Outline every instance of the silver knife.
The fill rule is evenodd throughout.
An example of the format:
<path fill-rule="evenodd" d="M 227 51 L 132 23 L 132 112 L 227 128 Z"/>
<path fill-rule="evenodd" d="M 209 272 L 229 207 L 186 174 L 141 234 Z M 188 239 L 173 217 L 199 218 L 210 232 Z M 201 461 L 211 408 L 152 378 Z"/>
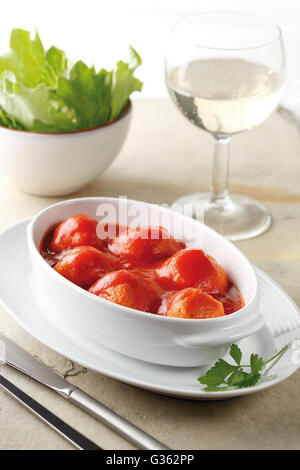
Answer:
<path fill-rule="evenodd" d="M 166 446 L 154 438 L 102 404 L 80 389 L 69 383 L 51 370 L 47 366 L 36 359 L 4 335 L 0 333 L 0 344 L 2 341 L 2 349 L 0 346 L 0 352 L 3 362 L 26 374 L 57 392 L 65 398 L 85 411 L 136 446 L 141 449 L 152 450 L 169 450 Z"/>
<path fill-rule="evenodd" d="M 0 375 L 0 387 L 1 387 L 18 401 L 60 434 L 80 450 L 101 450 L 101 448 L 73 428 L 27 394 L 13 384 L 4 377 Z"/>

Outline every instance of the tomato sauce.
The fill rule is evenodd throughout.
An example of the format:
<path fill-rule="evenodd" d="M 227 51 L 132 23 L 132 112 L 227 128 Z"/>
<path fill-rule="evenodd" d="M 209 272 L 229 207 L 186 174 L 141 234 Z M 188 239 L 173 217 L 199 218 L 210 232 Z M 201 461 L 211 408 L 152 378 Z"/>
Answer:
<path fill-rule="evenodd" d="M 83 214 L 78 214 L 48 229 L 40 242 L 40 253 L 50 266 L 70 281 L 96 295 L 112 302 L 149 313 L 180 318 L 214 318 L 230 314 L 242 308 L 245 303 L 242 295 L 221 266 L 208 254 L 199 249 L 186 247 L 184 243 L 171 237 L 163 227 L 145 227 L 131 228 L 108 225 L 99 227 L 96 221 Z M 102 236 L 107 232 L 115 236 Z"/>

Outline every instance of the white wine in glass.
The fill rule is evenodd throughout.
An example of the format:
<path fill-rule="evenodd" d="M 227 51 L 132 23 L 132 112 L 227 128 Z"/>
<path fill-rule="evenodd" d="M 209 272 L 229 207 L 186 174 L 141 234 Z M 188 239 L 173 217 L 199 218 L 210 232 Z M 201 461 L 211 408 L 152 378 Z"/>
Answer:
<path fill-rule="evenodd" d="M 204 212 L 204 222 L 233 241 L 258 235 L 269 228 L 271 221 L 271 216 L 261 204 L 251 199 L 236 195 L 230 196 L 228 189 L 229 159 L 229 143 L 232 135 L 249 129 L 262 123 L 277 106 L 282 92 L 284 65 L 284 52 L 279 28 L 269 21 L 248 15 L 225 13 L 206 13 L 184 18 L 175 25 L 166 61 L 166 84 L 171 97 L 178 108 L 189 121 L 213 135 L 216 141 L 213 177 L 211 194 L 202 193 L 185 196 L 176 202 L 176 207 L 180 204 L 192 204 L 195 208 L 194 217 Z M 217 47 L 219 40 L 223 47 Z"/>

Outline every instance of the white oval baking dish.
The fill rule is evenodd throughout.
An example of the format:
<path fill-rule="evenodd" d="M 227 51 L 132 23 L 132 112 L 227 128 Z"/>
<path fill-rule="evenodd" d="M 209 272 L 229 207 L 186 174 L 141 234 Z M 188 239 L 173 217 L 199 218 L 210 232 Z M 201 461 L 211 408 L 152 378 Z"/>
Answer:
<path fill-rule="evenodd" d="M 173 366 L 191 366 L 208 364 L 224 353 L 230 344 L 255 333 L 263 326 L 263 319 L 258 310 L 259 295 L 256 275 L 250 263 L 242 253 L 222 236 L 203 224 L 165 208 L 141 202 L 124 199 L 95 197 L 75 199 L 54 204 L 41 212 L 32 219 L 27 230 L 28 243 L 35 279 L 41 289 L 56 305 L 61 316 L 84 335 L 109 348 L 125 355 L 149 362 Z M 129 223 L 133 224 L 138 210 L 142 214 L 146 224 L 150 214 L 160 221 L 160 225 L 166 226 L 166 222 L 171 223 L 171 233 L 180 231 L 184 228 L 194 234 L 193 240 L 182 238 L 190 246 L 201 248 L 208 254 L 213 256 L 224 269 L 244 296 L 246 305 L 238 311 L 224 317 L 208 319 L 184 319 L 161 316 L 139 311 L 115 304 L 92 294 L 70 282 L 51 268 L 39 253 L 39 246 L 42 237 L 49 227 L 75 214 L 84 213 L 96 219 L 99 212 L 105 213 L 110 206 L 119 215 L 129 215 Z"/>

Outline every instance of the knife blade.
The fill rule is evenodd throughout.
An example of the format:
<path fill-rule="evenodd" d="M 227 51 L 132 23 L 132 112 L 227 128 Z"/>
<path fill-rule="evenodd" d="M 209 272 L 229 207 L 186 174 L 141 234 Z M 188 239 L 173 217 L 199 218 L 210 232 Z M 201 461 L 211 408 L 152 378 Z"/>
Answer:
<path fill-rule="evenodd" d="M 0 386 L 13 397 L 47 424 L 54 429 L 80 450 L 101 450 L 101 448 L 99 447 L 83 435 L 77 431 L 46 408 L 9 381 L 0 374 Z"/>
<path fill-rule="evenodd" d="M 11 340 L 0 333 L 0 341 L 4 346 L 2 354 L 2 359 L 7 365 L 11 366 L 54 390 L 72 403 L 76 405 L 105 425 L 139 448 L 147 450 L 169 450 L 166 446 L 101 403 L 77 387 L 69 383 L 54 372 L 47 366 L 32 356 Z"/>

